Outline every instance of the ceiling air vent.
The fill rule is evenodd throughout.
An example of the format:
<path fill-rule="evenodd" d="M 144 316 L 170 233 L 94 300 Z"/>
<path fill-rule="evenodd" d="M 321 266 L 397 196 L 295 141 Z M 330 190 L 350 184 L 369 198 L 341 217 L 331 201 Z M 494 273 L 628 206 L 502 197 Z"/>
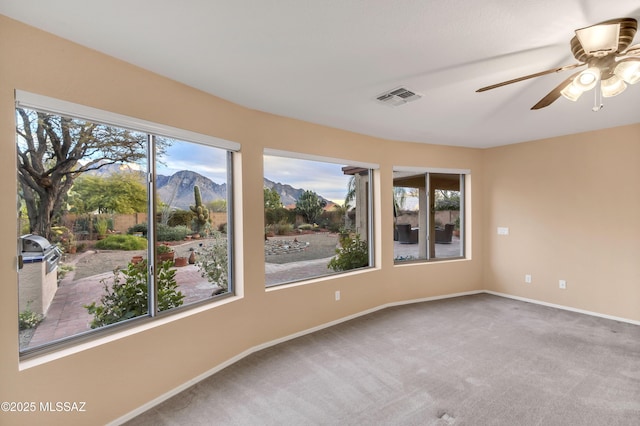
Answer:
<path fill-rule="evenodd" d="M 378 96 L 377 95 L 377 100 L 385 104 L 392 106 L 398 106 L 420 99 L 422 96 L 413 91 L 403 87 L 401 87 L 388 91 Z"/>

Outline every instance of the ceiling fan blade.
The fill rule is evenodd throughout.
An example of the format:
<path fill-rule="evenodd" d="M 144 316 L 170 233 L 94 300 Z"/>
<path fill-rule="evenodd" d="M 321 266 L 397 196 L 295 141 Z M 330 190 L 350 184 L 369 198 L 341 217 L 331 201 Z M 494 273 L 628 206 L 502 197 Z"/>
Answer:
<path fill-rule="evenodd" d="M 573 69 L 577 67 L 585 65 L 584 63 L 575 63 L 577 64 L 568 65 L 557 68 L 547 70 L 506 81 L 478 89 L 476 92 L 483 92 L 514 83 L 541 76 L 554 73 L 561 72 L 566 70 Z"/>
<path fill-rule="evenodd" d="M 637 45 L 630 46 L 626 51 L 622 53 L 622 56 L 633 56 L 640 55 L 640 44 L 635 44 Z"/>
<path fill-rule="evenodd" d="M 579 72 L 573 74 L 557 86 L 536 104 L 530 109 L 535 110 L 540 109 L 550 105 L 561 96 L 561 91 L 569 84 L 574 80 L 574 78 L 580 74 Z"/>

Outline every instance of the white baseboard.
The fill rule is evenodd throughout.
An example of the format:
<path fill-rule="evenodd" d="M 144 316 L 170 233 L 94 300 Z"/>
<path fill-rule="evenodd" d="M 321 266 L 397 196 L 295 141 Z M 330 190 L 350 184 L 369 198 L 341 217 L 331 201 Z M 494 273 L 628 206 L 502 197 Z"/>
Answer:
<path fill-rule="evenodd" d="M 540 305 L 564 310 L 588 315 L 631 324 L 636 325 L 640 325 L 640 321 L 598 313 L 598 312 L 589 311 L 551 303 L 541 301 L 507 294 L 493 291 L 485 290 L 484 293 L 502 297 L 516 300 Z"/>
<path fill-rule="evenodd" d="M 299 337 L 366 315 L 391 307 L 452 298 L 478 294 L 487 294 L 555 308 L 633 324 L 640 325 L 640 321 L 632 320 L 598 313 L 540 301 L 487 290 L 479 290 L 415 299 L 392 302 L 351 315 L 277 339 L 254 346 L 220 364 L 141 406 L 108 424 L 110 426 L 120 425 L 128 421 L 159 404 L 229 366 L 256 352 Z"/>

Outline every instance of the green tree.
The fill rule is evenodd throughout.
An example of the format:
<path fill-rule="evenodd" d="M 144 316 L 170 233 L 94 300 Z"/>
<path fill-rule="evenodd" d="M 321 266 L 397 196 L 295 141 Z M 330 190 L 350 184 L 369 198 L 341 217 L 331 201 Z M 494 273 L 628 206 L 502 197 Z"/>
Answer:
<path fill-rule="evenodd" d="M 127 214 L 147 211 L 147 190 L 141 178 L 131 173 L 117 173 L 105 178 L 97 176 L 83 175 L 75 181 L 69 200 L 72 210 L 78 213 L 91 213 L 89 212 Z"/>
<path fill-rule="evenodd" d="M 351 175 L 348 181 L 347 186 L 347 192 L 345 196 L 344 205 L 346 207 L 350 206 L 352 201 L 354 201 L 356 197 L 356 177 L 355 175 Z"/>
<path fill-rule="evenodd" d="M 206 205 L 209 210 L 209 211 L 216 212 L 226 212 L 227 210 L 227 201 L 224 199 L 217 199 L 206 203 Z"/>
<path fill-rule="evenodd" d="M 87 171 L 99 169 L 109 164 L 126 163 L 134 163 L 146 158 L 147 146 L 147 135 L 124 129 L 62 116 L 20 108 L 16 108 L 16 139 L 18 170 L 18 178 L 20 194 L 26 205 L 30 231 L 50 239 L 52 223 L 61 215 L 68 191 L 72 188 L 75 179 Z M 160 140 L 158 146 L 160 153 L 164 152 L 165 141 Z"/>
<path fill-rule="evenodd" d="M 460 211 L 460 200 L 459 191 L 440 190 L 436 190 L 435 210 L 441 211 L 443 210 L 447 210 Z"/>
<path fill-rule="evenodd" d="M 326 201 L 322 200 L 315 192 L 307 190 L 300 197 L 297 201 L 295 209 L 297 213 L 303 216 L 308 224 L 315 223 L 317 218 L 322 214 L 323 210 L 326 205 Z"/>
<path fill-rule="evenodd" d="M 281 201 L 281 197 L 275 189 L 264 188 L 264 206 L 265 210 L 281 208 L 283 205 Z"/>

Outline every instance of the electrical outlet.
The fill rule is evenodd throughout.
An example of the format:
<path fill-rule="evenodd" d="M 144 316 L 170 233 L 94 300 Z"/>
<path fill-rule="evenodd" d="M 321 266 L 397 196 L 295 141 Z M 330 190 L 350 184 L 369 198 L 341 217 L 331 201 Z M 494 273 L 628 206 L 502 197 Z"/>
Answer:
<path fill-rule="evenodd" d="M 562 289 L 566 289 L 566 280 L 559 280 L 559 288 Z"/>
<path fill-rule="evenodd" d="M 507 227 L 498 227 L 497 230 L 497 234 L 500 235 L 509 235 L 509 228 Z"/>
<path fill-rule="evenodd" d="M 525 283 L 532 283 L 532 276 L 530 274 L 526 274 L 525 277 Z"/>
<path fill-rule="evenodd" d="M 339 290 L 337 291 L 335 291 L 335 300 L 338 301 L 340 300 L 341 296 L 341 294 Z"/>

